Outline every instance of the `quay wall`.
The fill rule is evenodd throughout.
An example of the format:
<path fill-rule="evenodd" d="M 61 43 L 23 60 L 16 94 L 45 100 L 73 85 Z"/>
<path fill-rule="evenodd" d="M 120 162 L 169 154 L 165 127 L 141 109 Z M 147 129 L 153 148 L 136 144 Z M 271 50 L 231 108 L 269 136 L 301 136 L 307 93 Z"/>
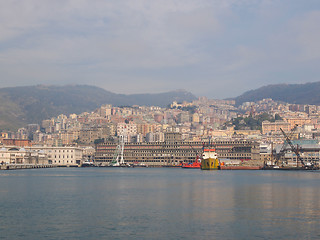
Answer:
<path fill-rule="evenodd" d="M 27 169 L 44 168 L 52 168 L 57 167 L 57 165 L 49 164 L 4 164 L 0 165 L 0 170 L 12 170 Z"/>

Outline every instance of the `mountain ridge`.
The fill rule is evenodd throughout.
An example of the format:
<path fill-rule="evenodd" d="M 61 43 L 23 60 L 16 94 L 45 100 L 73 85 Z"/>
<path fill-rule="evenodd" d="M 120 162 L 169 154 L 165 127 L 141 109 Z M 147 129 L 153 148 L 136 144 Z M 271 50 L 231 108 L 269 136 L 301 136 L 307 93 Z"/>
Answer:
<path fill-rule="evenodd" d="M 140 105 L 165 107 L 173 101 L 191 101 L 197 99 L 192 93 L 185 91 L 172 91 L 163 93 L 151 94 L 117 94 L 95 86 L 85 85 L 67 85 L 63 86 L 51 85 L 36 85 L 34 86 L 25 86 L 0 88 L 0 130 L 4 129 L 9 130 L 16 129 L 30 123 L 40 123 L 42 120 L 51 118 L 63 114 L 68 115 L 72 113 L 81 114 L 79 113 L 93 111 L 104 104 L 111 104 L 114 106 L 125 106 Z"/>
<path fill-rule="evenodd" d="M 297 84 L 275 84 L 263 86 L 259 88 L 252 90 L 247 91 L 237 97 L 232 99 L 236 101 L 236 105 L 240 105 L 244 102 L 253 102 L 261 100 L 265 98 L 271 98 L 276 101 L 281 101 L 293 104 L 301 104 L 320 105 L 320 82 L 309 82 L 311 83 Z"/>

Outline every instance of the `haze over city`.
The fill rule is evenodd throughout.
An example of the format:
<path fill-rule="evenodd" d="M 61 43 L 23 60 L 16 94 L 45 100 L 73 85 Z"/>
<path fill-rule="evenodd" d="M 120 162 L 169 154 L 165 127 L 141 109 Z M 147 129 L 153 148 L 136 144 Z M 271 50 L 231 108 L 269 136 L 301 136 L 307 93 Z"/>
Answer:
<path fill-rule="evenodd" d="M 248 90 L 269 84 L 286 83 L 301 83 L 319 81 L 320 47 L 319 49 L 320 35 L 318 24 L 320 20 L 320 2 L 316 0 L 301 1 L 295 0 L 274 1 L 270 0 L 240 0 L 156 1 L 138 0 L 121 1 L 2 1 L 0 12 L 0 59 L 1 87 L 43 84 L 88 84 L 98 86 L 116 93 L 152 93 L 169 91 L 182 88 L 199 96 L 206 96 L 212 98 L 224 98 L 237 96 Z"/>

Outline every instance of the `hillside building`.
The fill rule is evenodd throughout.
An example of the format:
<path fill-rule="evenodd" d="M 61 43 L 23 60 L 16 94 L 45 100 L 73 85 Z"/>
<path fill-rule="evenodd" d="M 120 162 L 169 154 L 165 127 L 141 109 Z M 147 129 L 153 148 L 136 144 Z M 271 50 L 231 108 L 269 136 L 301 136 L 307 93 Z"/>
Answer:
<path fill-rule="evenodd" d="M 291 130 L 291 124 L 285 121 L 277 121 L 273 122 L 266 121 L 262 122 L 262 134 L 272 134 L 276 133 L 280 134 L 281 132 L 280 127 L 283 131 L 288 132 Z"/>

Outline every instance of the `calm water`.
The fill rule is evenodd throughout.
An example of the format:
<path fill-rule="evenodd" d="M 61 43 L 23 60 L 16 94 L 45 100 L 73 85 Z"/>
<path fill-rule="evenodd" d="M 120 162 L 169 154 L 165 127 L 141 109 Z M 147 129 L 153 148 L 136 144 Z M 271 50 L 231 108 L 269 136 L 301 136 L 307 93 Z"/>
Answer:
<path fill-rule="evenodd" d="M 320 239 L 320 172 L 276 171 L 203 171 L 194 169 L 122 168 L 57 168 L 55 169 L 39 169 L 8 171 L 0 171 L 0 239 Z"/>

